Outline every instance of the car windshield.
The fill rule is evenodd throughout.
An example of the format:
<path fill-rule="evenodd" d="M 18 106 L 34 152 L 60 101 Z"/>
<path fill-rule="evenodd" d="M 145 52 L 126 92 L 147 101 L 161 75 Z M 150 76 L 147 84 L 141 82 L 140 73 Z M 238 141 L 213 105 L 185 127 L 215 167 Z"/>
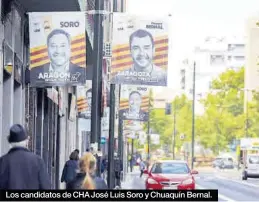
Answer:
<path fill-rule="evenodd" d="M 167 162 L 165 163 L 156 163 L 152 168 L 151 172 L 155 174 L 188 174 L 190 171 L 186 163 L 171 163 L 173 162 L 167 163 Z"/>
<path fill-rule="evenodd" d="M 249 164 L 259 164 L 259 156 L 250 156 L 249 159 Z"/>

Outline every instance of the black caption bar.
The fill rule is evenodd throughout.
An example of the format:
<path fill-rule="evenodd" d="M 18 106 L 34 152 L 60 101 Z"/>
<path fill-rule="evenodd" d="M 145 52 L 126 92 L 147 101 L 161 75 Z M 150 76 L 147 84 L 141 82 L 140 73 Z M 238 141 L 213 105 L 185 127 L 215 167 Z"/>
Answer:
<path fill-rule="evenodd" d="M 77 190 L 73 191 L 67 190 L 46 190 L 42 191 L 28 190 L 15 190 L 17 191 L 9 190 L 0 190 L 0 201 L 63 201 L 79 201 L 83 200 L 98 201 L 108 201 L 112 200 L 123 201 L 143 201 L 141 200 L 154 201 L 160 200 L 167 201 L 218 201 L 218 190 L 190 190 L 186 191 L 178 190 L 132 190 L 93 190 L 89 191 Z"/>

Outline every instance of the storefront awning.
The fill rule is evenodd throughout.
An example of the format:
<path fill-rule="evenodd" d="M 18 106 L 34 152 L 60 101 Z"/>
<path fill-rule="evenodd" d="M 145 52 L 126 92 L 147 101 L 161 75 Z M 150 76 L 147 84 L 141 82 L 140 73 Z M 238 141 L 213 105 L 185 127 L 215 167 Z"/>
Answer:
<path fill-rule="evenodd" d="M 16 2 L 20 4 L 24 9 L 27 12 L 44 12 L 63 11 L 80 11 L 79 0 L 16 0 Z"/>

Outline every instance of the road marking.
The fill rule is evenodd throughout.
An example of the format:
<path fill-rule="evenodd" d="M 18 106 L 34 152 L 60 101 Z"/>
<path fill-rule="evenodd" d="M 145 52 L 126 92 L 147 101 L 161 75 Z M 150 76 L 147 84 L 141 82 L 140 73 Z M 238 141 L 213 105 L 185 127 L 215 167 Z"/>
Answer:
<path fill-rule="evenodd" d="M 232 200 L 232 199 L 221 194 L 218 194 L 218 198 L 229 202 L 235 202 L 235 200 Z M 201 189 L 208 189 L 204 187 L 197 184 L 196 183 L 196 188 Z"/>
<path fill-rule="evenodd" d="M 253 184 L 247 182 L 236 180 L 221 176 L 215 176 L 218 178 L 230 180 L 234 182 L 236 182 L 240 184 L 242 184 L 253 187 L 259 188 L 259 185 Z"/>

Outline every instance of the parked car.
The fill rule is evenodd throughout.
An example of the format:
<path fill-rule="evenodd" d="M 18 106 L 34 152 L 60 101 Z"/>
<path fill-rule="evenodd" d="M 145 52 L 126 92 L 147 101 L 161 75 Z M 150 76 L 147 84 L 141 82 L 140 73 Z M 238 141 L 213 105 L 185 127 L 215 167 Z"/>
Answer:
<path fill-rule="evenodd" d="M 195 189 L 195 182 L 194 175 L 199 173 L 197 171 L 193 170 L 191 171 L 187 163 L 188 162 L 176 160 L 168 160 L 166 161 L 161 161 L 154 163 L 150 170 L 145 170 L 144 173 L 148 175 L 148 176 L 145 183 L 147 191 L 148 190 L 159 190 L 163 189 L 180 190 L 191 190 Z"/>
<path fill-rule="evenodd" d="M 243 172 L 242 173 L 242 180 L 247 180 L 247 178 L 259 178 L 259 155 L 257 154 L 251 154 L 247 156 L 247 159 L 245 168 Z"/>
<path fill-rule="evenodd" d="M 220 168 L 223 169 L 234 169 L 234 166 L 235 168 L 234 162 L 232 158 L 224 158 L 223 160 L 222 158 L 222 163 L 220 164 Z"/>
<path fill-rule="evenodd" d="M 219 168 L 221 166 L 222 162 L 222 158 L 216 158 L 212 163 L 212 167 L 215 168 Z"/>
<path fill-rule="evenodd" d="M 213 160 L 212 167 L 216 168 L 225 169 L 234 169 L 235 166 L 234 163 L 233 159 L 230 157 L 217 157 L 214 161 Z"/>

